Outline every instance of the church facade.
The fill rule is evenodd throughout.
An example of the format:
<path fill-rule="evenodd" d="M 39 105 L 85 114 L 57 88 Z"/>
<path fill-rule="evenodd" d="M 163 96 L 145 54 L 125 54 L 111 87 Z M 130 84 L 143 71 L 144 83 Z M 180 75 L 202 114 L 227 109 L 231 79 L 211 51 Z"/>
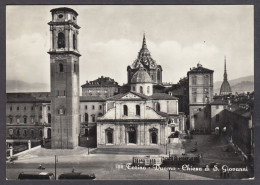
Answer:
<path fill-rule="evenodd" d="M 97 147 L 125 146 L 135 145 L 142 146 L 158 145 L 157 146 L 168 144 L 169 140 L 169 137 L 175 133 L 179 133 L 180 129 L 183 128 L 184 122 L 184 117 L 179 115 L 178 108 L 178 98 L 164 93 L 153 93 L 153 86 L 162 82 L 162 68 L 151 58 L 151 54 L 147 48 L 145 36 L 143 38 L 142 47 L 138 55 L 138 59 L 130 66 L 127 67 L 128 77 L 128 81 L 129 91 L 127 92 L 116 95 L 107 99 L 106 104 L 106 114 L 103 116 L 98 118 L 97 123 Z"/>

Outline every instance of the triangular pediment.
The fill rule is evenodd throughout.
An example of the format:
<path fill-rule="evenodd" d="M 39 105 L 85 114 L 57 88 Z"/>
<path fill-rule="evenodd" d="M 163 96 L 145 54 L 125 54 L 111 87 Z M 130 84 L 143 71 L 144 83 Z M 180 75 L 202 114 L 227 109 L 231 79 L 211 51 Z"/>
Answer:
<path fill-rule="evenodd" d="M 142 97 L 138 95 L 131 92 L 128 92 L 128 93 L 121 97 L 120 99 L 144 99 Z"/>

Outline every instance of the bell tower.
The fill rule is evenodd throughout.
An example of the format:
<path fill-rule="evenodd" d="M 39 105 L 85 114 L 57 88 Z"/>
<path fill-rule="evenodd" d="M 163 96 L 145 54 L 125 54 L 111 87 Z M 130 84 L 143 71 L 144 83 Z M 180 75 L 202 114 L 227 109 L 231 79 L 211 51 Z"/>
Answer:
<path fill-rule="evenodd" d="M 52 20 L 48 23 L 50 26 L 50 49 L 48 53 L 50 54 L 51 82 L 51 102 L 52 106 L 51 115 L 51 147 L 54 149 L 72 149 L 78 146 L 78 138 L 80 130 L 79 123 L 80 125 L 79 118 L 79 57 L 81 56 L 78 50 L 78 31 L 80 28 L 77 24 L 77 19 L 78 13 L 72 9 L 64 7 L 65 8 L 57 8 L 50 11 L 52 15 Z"/>

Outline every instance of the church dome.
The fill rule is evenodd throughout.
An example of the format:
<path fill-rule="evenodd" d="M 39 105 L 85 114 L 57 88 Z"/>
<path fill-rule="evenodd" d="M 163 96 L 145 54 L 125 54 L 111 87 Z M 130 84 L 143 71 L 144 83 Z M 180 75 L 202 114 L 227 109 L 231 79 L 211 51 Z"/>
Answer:
<path fill-rule="evenodd" d="M 229 95 L 231 92 L 232 94 L 231 87 L 228 81 L 223 81 L 222 86 L 221 84 L 220 95 Z"/>
<path fill-rule="evenodd" d="M 131 83 L 152 83 L 152 79 L 151 78 L 144 68 L 139 68 L 139 69 L 133 76 L 131 80 Z"/>
<path fill-rule="evenodd" d="M 143 37 L 143 42 L 142 47 L 139 52 L 138 55 L 137 59 L 134 62 L 131 67 L 132 69 L 136 69 L 140 67 L 139 65 L 141 64 L 147 69 L 156 69 L 157 67 L 156 61 L 153 59 L 152 58 L 150 52 L 147 47 L 146 43 L 145 34 Z"/>

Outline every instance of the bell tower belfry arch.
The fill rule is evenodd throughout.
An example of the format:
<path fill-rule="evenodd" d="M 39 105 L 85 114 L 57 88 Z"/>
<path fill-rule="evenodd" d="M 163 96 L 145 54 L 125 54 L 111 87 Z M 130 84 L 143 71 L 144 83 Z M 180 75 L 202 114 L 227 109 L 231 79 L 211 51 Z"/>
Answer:
<path fill-rule="evenodd" d="M 51 101 L 52 107 L 51 111 L 52 115 L 51 126 L 52 130 L 51 146 L 54 149 L 72 149 L 78 146 L 78 138 L 80 130 L 79 123 L 80 125 L 79 114 L 79 57 L 81 56 L 78 50 L 78 31 L 80 28 L 77 24 L 77 19 L 78 13 L 72 9 L 63 7 L 65 8 L 57 8 L 51 10 L 52 16 L 52 20 L 48 23 L 50 26 L 50 49 L 48 53 L 50 54 L 51 82 Z"/>

